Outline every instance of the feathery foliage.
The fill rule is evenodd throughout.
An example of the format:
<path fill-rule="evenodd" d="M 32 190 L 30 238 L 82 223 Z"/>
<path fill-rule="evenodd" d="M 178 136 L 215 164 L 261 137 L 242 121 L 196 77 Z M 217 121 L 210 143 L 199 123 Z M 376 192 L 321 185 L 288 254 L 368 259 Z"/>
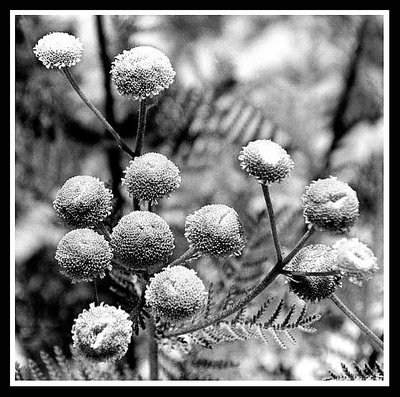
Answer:
<path fill-rule="evenodd" d="M 371 367 L 366 362 L 363 366 L 353 361 L 351 370 L 345 363 L 341 363 L 342 372 L 338 374 L 330 370 L 329 373 L 329 377 L 324 378 L 324 380 L 343 380 L 347 381 L 362 380 L 362 381 L 369 380 L 384 380 L 384 372 L 382 366 L 377 362 Z"/>

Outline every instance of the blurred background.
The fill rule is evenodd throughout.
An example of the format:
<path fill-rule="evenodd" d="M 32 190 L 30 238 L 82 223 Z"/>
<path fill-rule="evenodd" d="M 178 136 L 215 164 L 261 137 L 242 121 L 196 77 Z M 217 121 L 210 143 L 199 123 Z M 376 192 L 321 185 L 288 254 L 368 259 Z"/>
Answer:
<path fill-rule="evenodd" d="M 361 287 L 345 281 L 337 294 L 380 336 L 383 332 L 383 16 L 229 15 L 80 15 L 16 16 L 15 165 L 15 271 L 17 361 L 24 364 L 28 358 L 39 360 L 41 351 L 50 352 L 58 345 L 68 357 L 73 319 L 94 300 L 93 284 L 73 284 L 59 273 L 54 257 L 56 246 L 68 229 L 57 217 L 52 207 L 56 192 L 67 179 L 78 174 L 95 175 L 112 188 L 115 197 L 113 214 L 108 221 L 111 228 L 131 207 L 131 201 L 120 185 L 122 173 L 129 161 L 128 156 L 120 151 L 97 119 L 81 101 L 60 72 L 46 69 L 34 56 L 32 48 L 43 35 L 53 31 L 64 31 L 79 37 L 85 46 L 82 61 L 70 70 L 82 89 L 132 148 L 134 142 L 137 119 L 137 103 L 120 96 L 110 82 L 110 64 L 117 54 L 138 45 L 152 45 L 168 55 L 177 73 L 174 84 L 155 99 L 149 111 L 144 151 L 158 151 L 168 156 L 181 169 L 182 183 L 180 188 L 156 207 L 156 212 L 168 222 L 176 238 L 175 258 L 187 249 L 187 243 L 183 235 L 185 216 L 206 204 L 221 203 L 234 207 L 242 219 L 247 237 L 255 244 L 244 251 L 242 260 L 214 260 L 202 257 L 194 266 L 206 284 L 211 282 L 222 294 L 231 285 L 246 289 L 257 283 L 275 261 L 262 192 L 258 184 L 241 170 L 237 158 L 242 146 L 255 139 L 272 139 L 285 147 L 295 161 L 295 168 L 290 178 L 270 188 L 283 250 L 287 253 L 305 231 L 300 195 L 311 180 L 332 175 L 350 184 L 357 192 L 360 202 L 360 219 L 346 237 L 357 237 L 375 251 L 381 270 Z M 369 363 L 383 360 L 354 325 L 328 300 L 309 306 L 309 311 L 323 314 L 315 334 L 296 333 L 297 344 L 284 350 L 274 343 L 266 345 L 256 340 L 221 345 L 204 353 L 204 357 L 228 358 L 241 364 L 220 374 L 221 379 L 252 380 L 316 380 L 328 375 L 328 369 L 339 370 L 341 362 L 363 361 Z M 128 360 L 131 367 L 146 377 L 146 338 L 141 334 L 133 339 Z M 268 295 L 283 298 L 288 306 L 302 302 L 289 292 L 282 276 L 253 304 L 256 309 Z M 109 304 L 118 304 L 118 297 L 109 289 L 110 281 L 106 278 L 99 282 L 100 299 Z M 343 237 L 319 232 L 311 241 L 330 244 Z"/>

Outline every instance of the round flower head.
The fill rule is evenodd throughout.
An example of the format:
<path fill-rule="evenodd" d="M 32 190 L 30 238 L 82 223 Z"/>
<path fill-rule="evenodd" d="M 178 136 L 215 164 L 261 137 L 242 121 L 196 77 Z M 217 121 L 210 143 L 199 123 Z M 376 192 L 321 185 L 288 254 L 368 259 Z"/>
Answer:
<path fill-rule="evenodd" d="M 362 285 L 362 282 L 371 278 L 373 273 L 378 270 L 377 259 L 370 248 L 356 238 L 347 239 L 346 237 L 334 243 L 333 248 L 337 250 L 338 258 L 338 266 L 348 277 L 351 282 L 358 285 Z"/>
<path fill-rule="evenodd" d="M 197 276 L 195 270 L 180 266 L 169 267 L 152 277 L 145 293 L 146 303 L 159 315 L 166 320 L 177 321 L 184 320 L 191 317 L 204 307 L 207 294 L 202 280 Z"/>
<path fill-rule="evenodd" d="M 89 310 L 83 310 L 75 320 L 72 329 L 72 333 L 73 345 L 81 355 L 93 362 L 114 362 L 122 358 L 127 351 L 132 335 L 132 321 L 130 321 L 128 313 L 119 308 L 107 305 L 102 302 L 99 306 L 95 306 L 95 304 L 91 302 Z"/>
<path fill-rule="evenodd" d="M 58 244 L 55 257 L 61 268 L 61 273 L 70 278 L 72 282 L 91 281 L 98 277 L 103 278 L 106 270 L 112 270 L 111 260 L 113 256 L 111 248 L 109 244 L 102 235 L 95 232 L 91 229 L 77 229 L 71 231 L 64 236 Z"/>
<path fill-rule="evenodd" d="M 318 179 L 305 188 L 305 191 L 302 197 L 303 207 L 303 212 L 306 222 L 314 224 L 321 230 L 326 230 L 341 233 L 348 231 L 353 226 L 359 215 L 359 202 L 355 191 L 346 183 L 340 181 L 335 177 L 331 177 L 324 179 Z"/>
<path fill-rule="evenodd" d="M 246 172 L 257 179 L 259 183 L 267 185 L 275 182 L 279 182 L 288 177 L 295 164 L 288 153 L 278 144 L 270 140 L 263 140 L 256 140 L 248 143 L 240 153 L 239 158 L 241 166 Z"/>
<path fill-rule="evenodd" d="M 152 204 L 156 204 L 158 198 L 168 195 L 180 186 L 181 179 L 179 169 L 168 158 L 161 154 L 157 153 L 148 153 L 135 158 L 129 165 L 125 171 L 125 178 L 121 181 L 130 194 L 135 198 L 141 200 L 148 200 Z"/>
<path fill-rule="evenodd" d="M 80 175 L 68 179 L 57 193 L 56 198 L 53 205 L 58 215 L 69 225 L 73 227 L 90 227 L 94 226 L 106 218 L 111 213 L 112 207 L 112 200 L 113 196 L 111 191 L 105 187 L 104 183 L 95 177 Z"/>
<path fill-rule="evenodd" d="M 337 252 L 332 248 L 322 244 L 310 245 L 300 250 L 284 269 L 296 272 L 327 272 L 337 270 Z M 340 286 L 341 274 L 335 274 L 327 276 L 290 276 L 289 281 L 289 288 L 302 299 L 312 302 L 327 298 L 335 291 L 336 287 Z"/>
<path fill-rule="evenodd" d="M 228 206 L 220 204 L 212 204 L 203 207 L 186 217 L 185 228 L 185 235 L 190 245 L 199 251 L 214 256 L 226 256 L 239 255 L 244 247 L 245 243 L 245 238 L 242 226 L 236 211 Z"/>
<path fill-rule="evenodd" d="M 128 267 L 136 269 L 145 268 L 152 265 L 165 262 L 172 253 L 174 248 L 174 237 L 167 223 L 158 215 L 154 213 L 146 211 L 135 211 L 123 216 L 113 230 L 111 236 L 111 246 L 113 247 L 115 255 L 121 259 Z"/>
<path fill-rule="evenodd" d="M 133 97 L 136 100 L 157 95 L 162 91 L 171 85 L 176 74 L 168 57 L 163 53 L 157 49 L 149 46 L 141 46 L 123 51 L 123 53 L 116 56 L 111 69 L 112 80 L 118 90 L 119 94 Z"/>
<path fill-rule="evenodd" d="M 83 51 L 83 44 L 79 39 L 72 35 L 62 32 L 54 32 L 46 35 L 40 39 L 33 49 L 35 55 L 43 64 L 47 68 L 56 68 L 60 69 L 66 67 L 70 67 L 80 62 Z"/>

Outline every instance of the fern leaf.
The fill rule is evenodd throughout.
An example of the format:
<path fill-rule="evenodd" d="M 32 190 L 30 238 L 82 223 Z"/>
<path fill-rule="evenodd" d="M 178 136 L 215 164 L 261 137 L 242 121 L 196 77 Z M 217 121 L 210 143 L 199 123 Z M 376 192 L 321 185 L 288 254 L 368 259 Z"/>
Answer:
<path fill-rule="evenodd" d="M 351 381 L 360 380 L 364 381 L 369 380 L 383 380 L 384 376 L 383 369 L 377 362 L 372 369 L 368 364 L 364 364 L 364 370 L 359 363 L 353 362 L 352 365 L 354 372 L 351 371 L 349 367 L 345 364 L 341 362 L 342 373 L 338 374 L 335 373 L 331 370 L 328 371 L 329 377 L 324 378 L 324 380 L 344 380 Z"/>
<path fill-rule="evenodd" d="M 264 327 L 267 328 L 275 322 L 281 312 L 282 309 L 284 304 L 284 300 L 282 299 L 281 299 L 274 311 L 267 321 L 264 323 Z"/>

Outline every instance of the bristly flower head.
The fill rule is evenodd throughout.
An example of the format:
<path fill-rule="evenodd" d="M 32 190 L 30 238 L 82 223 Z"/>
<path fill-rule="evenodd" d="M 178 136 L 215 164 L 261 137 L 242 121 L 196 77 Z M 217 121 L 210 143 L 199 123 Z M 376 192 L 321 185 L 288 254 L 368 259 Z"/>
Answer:
<path fill-rule="evenodd" d="M 57 193 L 53 206 L 59 216 L 69 225 L 73 227 L 92 227 L 104 220 L 107 216 L 111 214 L 113 194 L 99 179 L 91 176 L 80 175 L 68 179 Z"/>
<path fill-rule="evenodd" d="M 116 56 L 111 69 L 112 80 L 118 90 L 119 94 L 132 97 L 136 100 L 155 96 L 165 89 L 167 89 L 172 83 L 176 74 L 169 59 L 164 53 L 157 49 L 150 46 L 139 46 L 131 49 L 123 51 L 123 53 Z"/>
<path fill-rule="evenodd" d="M 347 231 L 353 226 L 357 219 L 359 214 L 359 203 L 356 192 L 346 183 L 339 181 L 336 177 L 332 177 L 311 182 L 311 184 L 305 188 L 305 191 L 302 197 L 303 207 L 303 212 L 306 222 L 316 225 L 321 230 L 325 230 L 339 233 L 343 233 Z"/>
<path fill-rule="evenodd" d="M 120 359 L 126 354 L 132 335 L 132 321 L 130 321 L 128 313 L 119 308 L 107 305 L 102 302 L 99 306 L 95 306 L 95 304 L 91 302 L 89 310 L 83 310 L 75 320 L 72 329 L 72 333 L 73 345 L 81 355 L 93 362 L 114 362 Z"/>
<path fill-rule="evenodd" d="M 134 159 L 125 170 L 125 178 L 122 179 L 122 183 L 133 197 L 141 201 L 148 200 L 152 205 L 157 203 L 157 199 L 168 195 L 180 186 L 181 181 L 180 172 L 176 165 L 165 156 L 159 153 L 147 153 Z"/>
<path fill-rule="evenodd" d="M 180 266 L 169 267 L 152 277 L 145 293 L 146 303 L 159 315 L 165 319 L 173 321 L 179 321 L 184 320 L 193 316 L 204 307 L 207 294 L 202 280 L 197 276 L 195 270 Z"/>
<path fill-rule="evenodd" d="M 96 277 L 103 278 L 106 270 L 112 270 L 111 260 L 113 256 L 111 247 L 104 237 L 91 229 L 77 229 L 69 232 L 61 239 L 57 247 L 55 258 L 61 267 L 60 272 L 71 279 L 73 283 L 85 281 L 93 281 Z"/>
<path fill-rule="evenodd" d="M 348 238 L 343 238 L 335 243 L 332 247 L 338 251 L 338 266 L 353 284 L 362 285 L 362 282 L 370 279 L 375 272 L 379 269 L 376 258 L 372 250 L 365 244 L 360 241 L 356 238 L 346 239 Z"/>
<path fill-rule="evenodd" d="M 296 272 L 327 272 L 337 270 L 337 255 L 336 250 L 323 244 L 314 244 L 301 249 L 284 269 Z M 321 300 L 330 296 L 340 284 L 341 274 L 336 274 L 325 276 L 290 276 L 289 281 L 289 288 L 302 299 L 312 302 Z"/>
<path fill-rule="evenodd" d="M 118 257 L 128 266 L 133 269 L 147 268 L 152 265 L 165 262 L 172 253 L 174 248 L 174 237 L 167 223 L 158 215 L 154 213 L 146 211 L 134 211 L 122 217 L 114 228 L 111 235 L 111 245 L 114 250 L 114 254 Z"/>
<path fill-rule="evenodd" d="M 280 182 L 291 174 L 290 173 L 294 166 L 294 163 L 289 154 L 278 144 L 270 140 L 262 139 L 264 140 L 256 140 L 248 143 L 240 153 L 239 158 L 241 166 L 249 175 L 253 176 L 262 184 L 268 185 L 274 182 Z"/>
<path fill-rule="evenodd" d="M 54 32 L 46 35 L 40 39 L 33 49 L 35 55 L 43 64 L 47 68 L 56 68 L 60 69 L 66 67 L 70 67 L 80 62 L 83 51 L 83 45 L 79 38 L 64 32 Z"/>
<path fill-rule="evenodd" d="M 186 217 L 185 228 L 185 235 L 190 245 L 200 252 L 220 257 L 225 256 L 240 255 L 245 245 L 245 238 L 243 228 L 238 215 L 234 209 L 222 204 L 212 204 L 203 207 Z"/>

